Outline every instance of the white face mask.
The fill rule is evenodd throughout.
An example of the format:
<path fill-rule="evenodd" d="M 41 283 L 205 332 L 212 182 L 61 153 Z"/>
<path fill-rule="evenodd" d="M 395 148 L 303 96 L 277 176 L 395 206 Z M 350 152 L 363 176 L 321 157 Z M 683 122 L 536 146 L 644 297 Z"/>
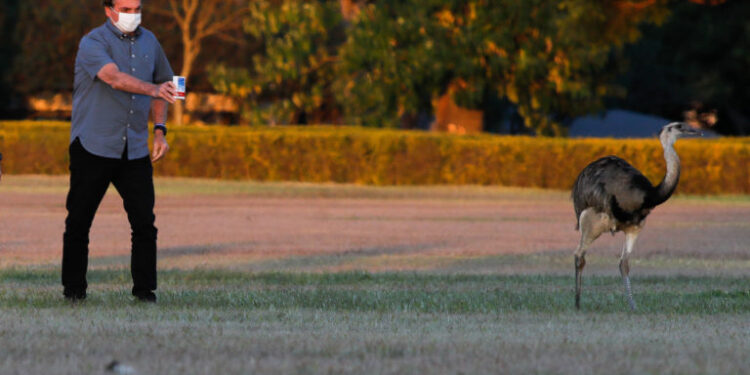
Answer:
<path fill-rule="evenodd" d="M 141 13 L 119 13 L 112 8 L 112 11 L 119 14 L 118 21 L 114 23 L 117 28 L 126 33 L 130 33 L 136 30 L 136 28 L 140 25 L 141 21 Z"/>

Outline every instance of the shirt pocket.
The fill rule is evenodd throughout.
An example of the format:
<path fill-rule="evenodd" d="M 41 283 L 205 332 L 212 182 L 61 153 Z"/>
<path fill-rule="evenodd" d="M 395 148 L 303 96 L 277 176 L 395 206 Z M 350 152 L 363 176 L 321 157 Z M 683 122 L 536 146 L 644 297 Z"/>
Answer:
<path fill-rule="evenodd" d="M 154 57 L 152 53 L 148 52 L 141 52 L 137 54 L 136 64 L 137 77 L 142 80 L 148 82 L 153 82 L 154 66 Z"/>

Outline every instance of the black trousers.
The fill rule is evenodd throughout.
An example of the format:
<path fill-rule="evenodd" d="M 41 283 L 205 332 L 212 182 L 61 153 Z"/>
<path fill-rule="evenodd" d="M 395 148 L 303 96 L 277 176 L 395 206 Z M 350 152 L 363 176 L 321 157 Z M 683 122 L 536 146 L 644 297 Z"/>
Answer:
<path fill-rule="evenodd" d="M 157 230 L 155 226 L 154 205 L 153 169 L 149 157 L 128 161 L 124 154 L 122 159 L 113 159 L 96 156 L 85 150 L 77 138 L 70 146 L 70 189 L 67 197 L 66 206 L 68 213 L 65 223 L 65 231 L 63 238 L 62 283 L 66 292 L 85 292 L 87 285 L 86 275 L 88 262 L 90 228 L 99 205 L 111 182 L 122 198 L 132 231 L 131 273 L 134 285 L 133 294 L 155 290 L 157 286 L 156 271 L 156 248 Z"/>

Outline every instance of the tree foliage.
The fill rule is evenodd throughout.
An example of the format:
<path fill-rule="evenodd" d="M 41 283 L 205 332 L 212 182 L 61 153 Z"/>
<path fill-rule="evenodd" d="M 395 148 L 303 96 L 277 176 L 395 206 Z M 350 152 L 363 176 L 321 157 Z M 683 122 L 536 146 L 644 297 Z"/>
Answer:
<path fill-rule="evenodd" d="M 343 122 L 373 126 L 398 126 L 401 116 L 433 112 L 433 101 L 448 91 L 462 107 L 485 109 L 500 99 L 512 103 L 529 127 L 542 134 L 561 134 L 560 121 L 598 107 L 603 97 L 616 91 L 610 83 L 615 69 L 611 60 L 612 53 L 639 36 L 638 25 L 643 22 L 660 22 L 668 12 L 664 0 L 651 0 L 647 4 L 622 1 L 569 0 L 556 2 L 537 0 L 379 0 L 364 4 L 358 17 L 343 23 L 337 1 L 267 1 L 251 2 L 252 12 L 245 20 L 245 33 L 264 43 L 263 51 L 255 57 L 249 68 L 220 65 L 213 70 L 212 82 L 218 90 L 240 98 L 246 104 L 246 120 L 263 123 L 292 123 L 326 108 L 329 117 L 338 108 L 343 109 Z M 339 47 L 336 30 L 343 30 L 346 39 Z M 332 92 L 337 104 L 331 105 Z"/>
<path fill-rule="evenodd" d="M 251 37 L 263 42 L 261 52 L 254 56 L 249 67 L 234 68 L 221 64 L 214 69 L 211 80 L 218 91 L 240 98 L 244 104 L 243 118 L 252 123 L 275 124 L 301 123 L 308 120 L 317 121 L 329 119 L 335 108 L 323 108 L 332 103 L 331 85 L 333 81 L 336 53 L 335 42 L 337 27 L 342 23 L 337 1 L 301 1 L 285 0 L 280 2 L 272 1 L 251 1 L 250 15 L 245 19 L 244 30 Z"/>
<path fill-rule="evenodd" d="M 150 10 L 155 13 L 172 19 L 180 30 L 182 51 L 181 69 L 172 68 L 181 76 L 185 77 L 187 82 L 191 82 L 191 75 L 195 64 L 203 48 L 207 38 L 214 36 L 222 36 L 231 40 L 230 31 L 239 28 L 243 16 L 247 10 L 245 0 L 168 0 L 169 8 L 155 7 Z M 175 111 L 174 116 L 178 125 L 182 125 L 183 115 L 183 103 L 178 101 L 175 105 Z"/>
<path fill-rule="evenodd" d="M 73 82 L 73 68 L 79 40 L 89 31 L 105 22 L 106 18 L 101 1 L 58 0 L 14 1 L 0 5 L 3 15 L 14 20 L 0 18 L 0 25 L 8 31 L 9 38 L 0 41 L 0 51 L 15 51 L 12 55 L 2 56 L 0 66 L 6 64 L 10 66 L 7 70 L 5 80 L 10 81 L 13 90 L 26 96 L 44 91 L 71 91 Z M 191 83 L 191 88 L 206 90 L 212 88 L 206 81 L 204 67 L 215 61 L 224 61 L 238 66 L 250 55 L 242 40 L 232 39 L 217 33 L 210 33 L 201 37 L 204 47 L 204 54 L 192 63 L 196 67 L 191 73 L 197 77 Z M 163 12 L 169 10 L 169 0 L 145 0 L 144 5 L 143 26 L 154 32 L 166 52 L 173 67 L 183 66 L 182 37 L 173 18 Z"/>
<path fill-rule="evenodd" d="M 716 131 L 727 134 L 750 135 L 750 90 L 750 75 L 746 74 L 750 63 L 750 25 L 747 21 L 747 16 L 750 12 L 750 2 L 734 0 L 712 7 L 683 3 L 674 6 L 673 14 L 662 27 L 649 27 L 644 30 L 644 37 L 637 43 L 626 49 L 625 55 L 630 63 L 619 81 L 628 92 L 627 96 L 611 104 L 674 119 L 683 118 L 685 110 L 717 114 Z M 713 125 L 709 122 L 702 125 Z"/>
<path fill-rule="evenodd" d="M 72 81 L 73 67 L 78 44 L 82 36 L 90 30 L 95 19 L 104 22 L 104 13 L 99 2 L 76 2 L 52 0 L 41 0 L 37 1 L 19 1 L 18 6 L 18 21 L 11 39 L 19 49 L 19 53 L 14 56 L 11 73 L 14 90 L 26 94 L 44 91 L 72 89 Z"/>
<path fill-rule="evenodd" d="M 541 134 L 561 134 L 560 120 L 590 111 L 600 106 L 603 97 L 613 93 L 614 89 L 604 77 L 613 73 L 612 53 L 639 36 L 638 25 L 643 22 L 661 22 L 668 12 L 663 1 L 640 9 L 627 2 L 605 2 L 590 0 L 571 0 L 555 2 L 540 0 L 383 0 L 370 5 L 360 16 L 341 52 L 341 74 L 348 78 L 341 85 L 340 97 L 348 122 L 386 126 L 393 125 L 400 114 L 431 111 L 431 100 L 449 89 L 458 105 L 482 109 L 492 97 L 506 99 L 514 105 L 528 126 Z"/>
<path fill-rule="evenodd" d="M 17 54 L 17 47 L 12 43 L 0 41 L 0 111 L 9 106 L 10 98 L 12 94 L 12 85 L 10 77 L 10 71 L 12 67 L 13 60 L 9 57 Z M 0 3 L 0 34 L 5 36 L 12 35 L 17 21 L 18 7 L 18 0 L 8 0 Z"/>
<path fill-rule="evenodd" d="M 558 0 L 188 0 L 144 0 L 144 26 L 155 32 L 176 71 L 190 66 L 190 91 L 216 90 L 240 98 L 246 122 L 273 124 L 326 122 L 385 127 L 403 126 L 403 119 L 429 118 L 435 111 L 434 102 L 447 93 L 457 105 L 484 111 L 485 121 L 498 112 L 518 118 L 535 134 L 563 134 L 566 120 L 602 108 L 603 102 L 679 120 L 687 108 L 718 112 L 718 130 L 728 134 L 750 133 L 746 68 L 750 62 L 750 33 L 746 19 L 750 4 L 742 0 Z M 79 40 L 88 31 L 106 21 L 100 1 L 54 0 L 25 1 L 9 0 L 0 3 L 0 29 L 6 37 L 0 40 L 0 111 L 15 94 L 26 96 L 45 91 L 72 91 L 74 58 Z M 241 17 L 242 27 L 231 27 Z"/>

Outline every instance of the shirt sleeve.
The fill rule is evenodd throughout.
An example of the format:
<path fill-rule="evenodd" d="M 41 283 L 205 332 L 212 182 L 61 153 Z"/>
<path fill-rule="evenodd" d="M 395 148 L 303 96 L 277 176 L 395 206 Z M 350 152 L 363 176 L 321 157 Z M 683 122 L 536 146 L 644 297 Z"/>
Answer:
<path fill-rule="evenodd" d="M 77 62 L 92 79 L 96 78 L 99 71 L 106 65 L 110 63 L 114 63 L 114 61 L 108 52 L 105 44 L 89 36 L 85 36 L 81 41 L 79 45 L 79 49 L 77 57 Z"/>
<path fill-rule="evenodd" d="M 158 84 L 166 82 L 171 81 L 174 75 L 173 71 L 165 54 L 160 44 L 156 41 L 156 52 L 155 67 L 153 77 L 153 82 Z"/>

